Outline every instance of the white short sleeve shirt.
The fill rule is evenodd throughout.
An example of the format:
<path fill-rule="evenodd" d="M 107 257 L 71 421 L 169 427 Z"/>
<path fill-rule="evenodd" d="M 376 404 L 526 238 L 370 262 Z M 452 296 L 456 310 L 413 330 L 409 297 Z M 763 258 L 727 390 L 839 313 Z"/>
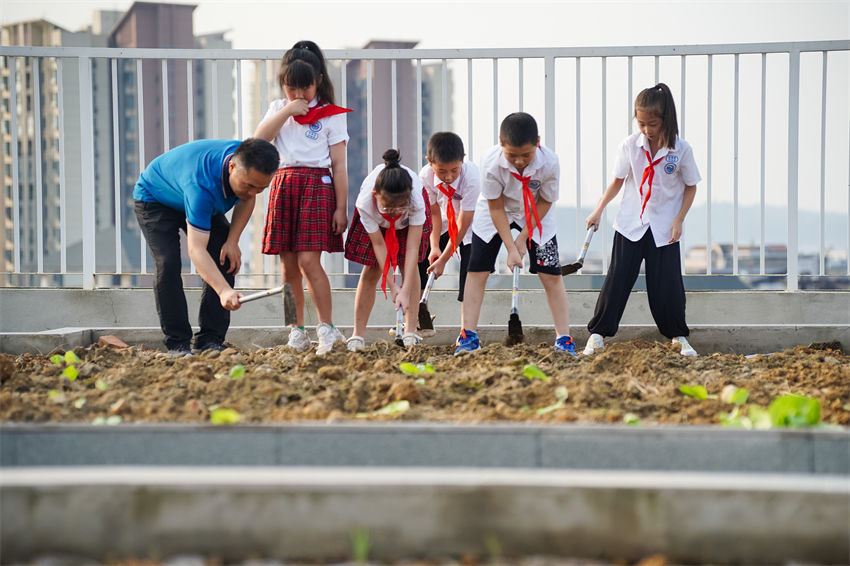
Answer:
<path fill-rule="evenodd" d="M 508 221 L 525 228 L 525 214 L 522 193 L 522 183 L 510 173 L 517 173 L 516 168 L 507 161 L 502 152 L 501 146 L 496 145 L 481 159 L 481 194 L 477 205 L 472 227 L 473 232 L 484 241 L 490 241 L 498 231 L 492 221 L 487 200 L 503 196 Z M 547 148 L 541 146 L 536 150 L 534 158 L 526 167 L 522 175 L 531 177 L 529 187 L 535 198 L 540 197 L 549 202 L 555 203 L 559 197 L 559 161 L 557 155 Z M 530 238 L 542 245 L 556 235 L 557 227 L 554 216 L 550 213 L 541 218 L 542 237 L 536 228 Z"/>
<path fill-rule="evenodd" d="M 361 222 L 367 233 L 375 233 L 381 228 L 389 228 L 389 222 L 380 214 L 385 211 L 379 207 L 377 200 L 372 193 L 378 174 L 385 168 L 385 164 L 380 164 L 365 178 L 361 186 L 355 205 L 360 214 Z M 416 174 L 406 166 L 400 166 L 410 175 L 412 182 L 412 189 L 409 207 L 396 222 L 396 229 L 405 228 L 409 225 L 423 225 L 425 221 L 425 206 L 422 194 L 422 183 Z"/>
<path fill-rule="evenodd" d="M 656 247 L 667 245 L 671 236 L 670 225 L 681 208 L 685 186 L 695 186 L 701 179 L 690 144 L 677 137 L 674 148 L 662 147 L 652 158 L 653 162 L 661 157 L 661 162 L 655 167 L 651 194 L 641 217 L 642 198 L 639 191 L 644 170 L 649 164 L 644 150 L 649 151 L 649 145 L 643 133 L 637 133 L 628 137 L 620 144 L 613 174 L 617 178 L 624 179 L 622 203 L 613 227 L 630 241 L 639 241 L 651 225 Z M 648 179 L 643 186 L 644 196 L 648 189 Z"/>
<path fill-rule="evenodd" d="M 303 167 L 326 168 L 331 166 L 329 147 L 348 140 L 346 113 L 343 113 L 321 119 L 312 124 L 299 124 L 293 117 L 289 117 L 278 132 L 273 141 L 280 155 L 280 167 Z M 289 102 L 286 98 L 272 101 L 262 121 L 266 121 L 283 108 Z M 310 102 L 311 107 L 317 105 L 317 98 Z"/>
<path fill-rule="evenodd" d="M 478 168 L 474 163 L 464 162 L 459 176 L 451 185 L 455 192 L 452 198 L 454 207 L 457 215 L 461 211 L 474 211 L 481 191 L 480 186 L 480 178 Z M 446 233 L 448 229 L 447 207 L 448 203 L 448 197 L 436 187 L 441 181 L 435 174 L 430 164 L 426 164 L 420 171 L 419 176 L 432 204 L 436 203 L 440 207 L 442 219 L 442 233 Z M 472 230 L 467 230 L 462 243 L 467 244 L 471 243 Z"/>

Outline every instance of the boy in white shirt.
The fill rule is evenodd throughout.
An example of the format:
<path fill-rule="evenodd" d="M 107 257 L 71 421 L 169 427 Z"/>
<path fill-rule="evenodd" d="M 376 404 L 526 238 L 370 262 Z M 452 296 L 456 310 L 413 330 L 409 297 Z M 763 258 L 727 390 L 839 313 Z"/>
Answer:
<path fill-rule="evenodd" d="M 507 264 L 510 269 L 521 268 L 525 252 L 529 252 L 530 272 L 539 274 L 553 318 L 556 334 L 554 349 L 576 356 L 574 343 L 569 334 L 569 320 L 567 299 L 561 272 L 556 237 L 557 227 L 553 215 L 548 214 L 559 194 L 559 160 L 552 151 L 540 146 L 536 121 L 527 113 L 518 112 L 508 115 L 501 124 L 498 144 L 483 157 L 481 167 L 481 193 L 472 226 L 472 246 L 462 310 L 462 328 L 457 341 L 456 355 L 481 349 L 476 331 L 488 275 L 494 271 L 496 258 L 503 243 L 508 253 Z M 512 228 L 520 231 L 515 239 L 511 232 Z"/>
<path fill-rule="evenodd" d="M 447 262 L 457 251 L 460 258 L 458 300 L 462 302 L 471 246 L 472 234 L 471 227 L 478 198 L 480 194 L 480 180 L 478 168 L 474 163 L 464 161 L 465 152 L 461 138 L 453 132 L 437 132 L 428 140 L 427 163 L 421 170 L 419 176 L 431 202 L 430 212 L 433 226 L 430 238 L 430 251 L 427 259 L 419 264 L 422 290 L 430 273 L 434 271 L 436 279 L 442 275 Z"/>

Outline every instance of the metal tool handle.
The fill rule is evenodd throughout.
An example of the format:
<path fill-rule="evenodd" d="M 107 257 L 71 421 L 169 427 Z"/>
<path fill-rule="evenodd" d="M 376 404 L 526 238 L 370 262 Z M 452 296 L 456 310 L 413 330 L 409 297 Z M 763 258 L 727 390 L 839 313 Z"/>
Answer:
<path fill-rule="evenodd" d="M 263 291 L 244 296 L 238 299 L 240 303 L 244 303 L 252 301 L 274 295 L 280 294 L 284 289 L 283 285 L 277 287 Z"/>
<path fill-rule="evenodd" d="M 405 322 L 403 309 L 401 306 L 397 309 L 396 328 L 396 338 L 397 340 L 402 338 L 404 331 L 404 322 Z M 398 283 L 396 278 L 399 272 L 399 268 L 397 266 L 396 271 L 393 275 L 393 280 L 398 287 Z"/>
<path fill-rule="evenodd" d="M 513 282 L 511 300 L 512 312 L 518 312 L 518 289 L 520 269 L 516 265 L 513 269 Z"/>
<path fill-rule="evenodd" d="M 596 231 L 592 225 L 588 230 L 586 236 L 581 252 L 577 261 L 583 263 L 585 258 L 591 241 L 594 233 Z"/>
<path fill-rule="evenodd" d="M 420 303 L 427 303 L 430 293 L 432 287 L 435 279 L 435 272 L 432 271 L 429 275 Z"/>

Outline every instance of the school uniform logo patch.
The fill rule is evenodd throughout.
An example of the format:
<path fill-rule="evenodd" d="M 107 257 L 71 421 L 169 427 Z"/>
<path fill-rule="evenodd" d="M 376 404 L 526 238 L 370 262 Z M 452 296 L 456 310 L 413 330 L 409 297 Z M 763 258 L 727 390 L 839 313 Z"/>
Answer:
<path fill-rule="evenodd" d="M 454 200 L 458 200 L 459 201 L 463 199 L 462 195 L 461 195 L 456 192 L 452 195 L 452 199 Z"/>
<path fill-rule="evenodd" d="M 318 132 L 319 133 L 323 128 L 321 121 L 317 121 L 310 124 L 309 125 L 305 133 L 305 137 L 313 140 L 317 140 L 319 136 Z"/>
<path fill-rule="evenodd" d="M 529 181 L 528 185 L 529 189 L 535 190 L 540 188 L 541 184 L 542 183 L 538 180 L 533 179 Z"/>
<path fill-rule="evenodd" d="M 666 162 L 669 163 L 677 163 L 679 159 L 678 155 L 672 154 L 668 154 L 666 157 Z"/>
<path fill-rule="evenodd" d="M 676 170 L 676 165 L 673 163 L 667 163 L 664 168 L 664 171 L 668 174 L 673 174 Z"/>

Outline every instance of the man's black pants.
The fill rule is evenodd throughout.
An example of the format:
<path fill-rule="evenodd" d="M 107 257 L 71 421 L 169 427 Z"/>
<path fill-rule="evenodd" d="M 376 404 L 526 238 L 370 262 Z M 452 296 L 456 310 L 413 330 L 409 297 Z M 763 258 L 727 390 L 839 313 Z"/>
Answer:
<path fill-rule="evenodd" d="M 155 202 L 135 201 L 135 212 L 142 232 L 147 240 L 155 265 L 155 276 L 154 291 L 157 310 L 162 330 L 165 335 L 165 344 L 168 349 L 188 349 L 191 345 L 192 332 L 183 287 L 179 231 L 187 232 L 185 213 Z M 200 329 L 195 338 L 195 348 L 202 349 L 215 345 L 219 345 L 223 342 L 230 323 L 230 312 L 222 307 L 218 294 L 204 281 L 198 318 Z M 228 274 L 229 260 L 223 265 L 219 264 L 220 251 L 229 233 L 230 223 L 222 213 L 212 217 L 210 235 L 207 250 L 218 266 L 220 271 L 230 285 L 234 284 L 234 274 Z"/>

